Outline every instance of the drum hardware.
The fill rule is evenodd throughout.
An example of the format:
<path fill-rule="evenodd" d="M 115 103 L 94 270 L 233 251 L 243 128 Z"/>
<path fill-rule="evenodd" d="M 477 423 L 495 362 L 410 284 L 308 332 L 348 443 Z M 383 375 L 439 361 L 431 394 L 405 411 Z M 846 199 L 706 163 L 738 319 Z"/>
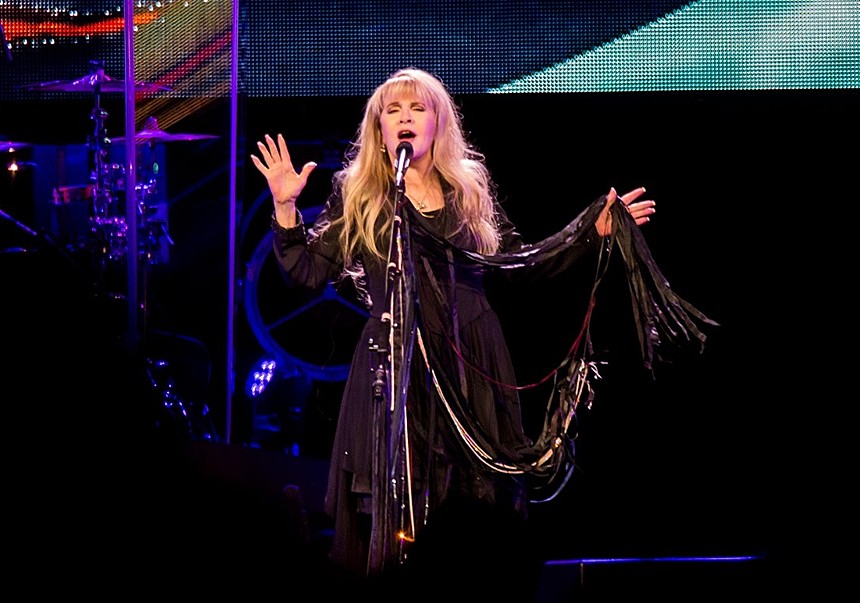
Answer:
<path fill-rule="evenodd" d="M 64 205 L 77 202 L 91 202 L 95 189 L 94 185 L 71 185 L 69 186 L 58 186 L 53 188 L 52 204 L 56 205 Z"/>
<path fill-rule="evenodd" d="M 57 92 L 100 92 L 104 93 L 125 92 L 126 86 L 125 81 L 114 79 L 104 74 L 103 62 L 89 61 L 93 67 L 91 73 L 79 79 L 67 81 L 57 80 L 25 85 L 20 88 L 32 91 Z M 134 86 L 134 92 L 171 91 L 170 87 L 153 83 L 137 82 Z"/>
<path fill-rule="evenodd" d="M 74 200 L 87 200 L 91 204 L 90 215 L 90 229 L 96 253 L 103 254 L 103 260 L 119 260 L 125 257 L 127 230 L 126 219 L 119 202 L 118 196 L 125 193 L 126 179 L 124 166 L 108 161 L 111 142 L 106 127 L 108 114 L 101 104 L 101 93 L 126 92 L 126 82 L 112 78 L 105 73 L 103 61 L 92 60 L 90 73 L 78 79 L 49 81 L 23 86 L 27 90 L 47 92 L 82 92 L 94 94 L 94 104 L 91 114 L 93 130 L 87 141 L 90 157 L 90 184 L 85 187 L 58 187 L 53 196 L 56 204 L 67 203 Z M 152 83 L 138 82 L 133 85 L 135 92 L 170 91 L 170 87 Z M 147 199 L 140 199 L 141 195 L 147 195 L 153 191 L 154 185 L 151 181 L 135 187 L 135 195 L 138 203 L 145 203 Z M 16 150 L 29 143 L 0 142 L 0 150 Z M 143 256 L 152 256 L 151 250 L 144 250 Z M 147 216 L 150 212 L 144 208 L 139 214 Z"/>
<path fill-rule="evenodd" d="M 139 145 L 144 144 L 154 144 L 170 142 L 193 141 L 219 138 L 215 135 L 187 133 L 170 133 L 160 129 L 156 117 L 150 116 L 144 121 L 144 128 L 134 134 L 135 144 Z M 119 137 L 112 140 L 115 142 L 125 142 L 125 137 Z"/>
<path fill-rule="evenodd" d="M 154 193 L 154 182 L 136 186 L 139 241 L 138 253 L 140 258 L 148 264 L 157 263 L 163 241 L 172 246 L 174 242 L 168 232 L 165 221 L 161 218 L 159 208 L 148 203 L 148 198 Z M 124 216 L 105 213 L 101 215 L 94 215 L 91 221 L 92 227 L 91 232 L 97 253 L 107 260 L 115 261 L 125 259 L 127 252 L 128 226 Z"/>
<path fill-rule="evenodd" d="M 93 240 L 101 257 L 108 260 L 121 260 L 126 257 L 127 247 L 127 225 L 125 219 L 120 216 L 107 216 L 103 217 L 95 216 L 92 221 L 92 228 Z"/>
<path fill-rule="evenodd" d="M 160 412 L 156 419 L 156 427 L 166 430 L 182 440 L 195 441 L 220 441 L 209 408 L 205 403 L 193 400 L 187 400 L 180 392 L 173 374 L 173 368 L 170 362 L 162 358 L 148 357 L 145 361 L 149 384 L 161 405 Z"/>
<path fill-rule="evenodd" d="M 111 144 L 125 139 L 110 140 L 106 126 L 108 114 L 101 104 L 101 93 L 126 92 L 126 83 L 106 76 L 102 62 L 91 60 L 92 73 L 77 80 L 44 82 L 24 87 L 30 90 L 45 92 L 84 92 L 93 94 L 94 100 L 91 116 L 93 127 L 86 144 L 89 155 L 89 182 L 82 186 L 52 186 L 53 204 L 63 208 L 70 207 L 76 202 L 86 202 L 86 210 L 87 260 L 92 260 L 98 299 L 106 302 L 105 309 L 112 309 L 127 305 L 130 299 L 123 291 L 127 284 L 125 271 L 121 260 L 129 256 L 129 224 L 125 223 L 127 203 L 135 203 L 136 232 L 140 231 L 138 253 L 148 264 L 159 262 L 159 246 L 175 244 L 167 232 L 166 205 L 156 203 L 158 166 L 154 163 L 135 170 L 137 183 L 127 190 L 127 174 L 123 164 L 112 162 L 110 156 Z M 161 427 L 171 426 L 181 435 L 194 439 L 218 441 L 218 437 L 208 406 L 196 399 L 186 399 L 172 377 L 173 367 L 163 360 L 149 356 L 146 360 L 151 388 L 159 402 L 162 410 L 158 420 Z M 137 144 L 153 144 L 218 137 L 198 134 L 172 135 L 158 129 L 144 129 L 135 136 Z M 148 270 L 142 272 L 142 297 L 135 296 L 135 306 L 140 302 L 143 324 L 147 322 L 148 286 Z M 0 139 L 0 152 L 13 153 L 32 145 Z M 169 87 L 147 83 L 134 83 L 134 92 L 169 91 Z M 12 218 L 0 210 L 0 218 Z"/>
<path fill-rule="evenodd" d="M 94 105 L 90 116 L 93 123 L 93 130 L 87 141 L 87 148 L 90 154 L 90 184 L 82 187 L 57 187 L 53 194 L 54 205 L 62 205 L 84 199 L 90 204 L 89 230 L 94 250 L 105 261 L 122 260 L 127 252 L 128 227 L 125 214 L 126 176 L 123 165 L 110 162 L 109 156 L 112 143 L 125 142 L 125 137 L 111 139 L 108 135 L 106 125 L 108 114 L 101 104 L 101 93 L 126 92 L 126 82 L 112 78 L 104 72 L 104 61 L 90 61 L 91 71 L 86 76 L 73 80 L 55 80 L 27 85 L 22 88 L 34 91 L 51 92 L 84 92 L 94 94 Z M 155 261 L 162 243 L 174 245 L 167 231 L 166 218 L 158 219 L 158 208 L 151 202 L 157 192 L 156 176 L 159 167 L 154 163 L 147 168 L 138 171 L 136 177 L 142 181 L 133 187 L 134 202 L 138 205 L 137 215 L 143 217 L 138 226 L 141 236 L 140 255 L 150 261 Z M 151 116 L 146 119 L 143 129 L 134 134 L 135 144 L 152 147 L 160 143 L 214 139 L 219 137 L 207 134 L 185 133 L 173 134 L 159 128 L 156 118 Z M 133 85 L 136 92 L 170 91 L 170 87 L 154 83 L 138 82 Z M 25 142 L 0 141 L 0 151 L 12 153 L 32 145 Z"/>
<path fill-rule="evenodd" d="M 140 174 L 147 174 L 151 176 L 134 186 L 137 205 L 137 215 L 142 216 L 139 223 L 140 243 L 140 257 L 149 263 L 157 262 L 162 241 L 172 246 L 174 242 L 168 232 L 166 221 L 158 218 L 159 208 L 149 202 L 158 193 L 156 176 L 158 172 L 158 165 L 154 162 L 145 169 L 141 169 Z M 151 147 L 160 143 L 194 141 L 219 138 L 218 136 L 206 134 L 186 133 L 173 134 L 160 129 L 156 117 L 150 115 L 144 122 L 144 127 L 134 134 L 135 145 Z M 119 231 L 113 223 L 107 225 L 109 234 L 121 238 L 124 244 L 125 230 Z M 120 196 L 125 190 L 124 181 L 117 179 L 114 189 Z M 111 140 L 112 143 L 125 142 L 126 137 L 118 137 Z M 123 244 L 119 244 L 116 248 L 121 249 Z M 105 188 L 112 188 L 105 182 Z M 112 251 L 118 251 L 108 247 Z"/>

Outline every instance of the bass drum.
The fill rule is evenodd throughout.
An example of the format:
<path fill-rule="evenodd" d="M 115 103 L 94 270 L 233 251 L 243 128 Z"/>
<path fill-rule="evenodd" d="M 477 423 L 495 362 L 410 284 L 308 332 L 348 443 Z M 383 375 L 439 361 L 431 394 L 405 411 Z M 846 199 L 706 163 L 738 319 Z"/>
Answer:
<path fill-rule="evenodd" d="M 277 364 L 278 373 L 285 376 L 300 376 L 319 381 L 345 381 L 349 366 L 368 313 L 358 302 L 354 290 L 346 285 L 338 289 L 329 284 L 322 292 L 311 293 L 286 287 L 273 253 L 272 233 L 268 230 L 258 243 L 248 264 L 243 285 L 244 301 L 249 327 L 260 345 Z"/>

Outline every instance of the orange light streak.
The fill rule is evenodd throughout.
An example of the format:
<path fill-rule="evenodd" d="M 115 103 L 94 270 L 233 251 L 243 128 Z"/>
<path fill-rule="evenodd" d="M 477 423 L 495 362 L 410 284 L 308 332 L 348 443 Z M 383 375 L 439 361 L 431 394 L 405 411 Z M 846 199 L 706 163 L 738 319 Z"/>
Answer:
<path fill-rule="evenodd" d="M 71 38 L 85 36 L 94 36 L 115 33 L 120 33 L 124 31 L 125 21 L 124 17 L 116 17 L 89 24 L 75 25 L 56 22 L 31 22 L 23 20 L 11 20 L 3 24 L 7 40 L 10 43 L 17 39 L 39 37 Z M 134 25 L 139 26 L 148 24 L 159 18 L 158 12 L 153 11 L 134 16 Z"/>

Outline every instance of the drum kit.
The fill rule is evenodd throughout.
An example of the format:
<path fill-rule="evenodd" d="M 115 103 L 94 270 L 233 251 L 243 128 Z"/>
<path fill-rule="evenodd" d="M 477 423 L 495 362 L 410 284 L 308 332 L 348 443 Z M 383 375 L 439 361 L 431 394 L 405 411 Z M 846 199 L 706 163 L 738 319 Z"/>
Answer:
<path fill-rule="evenodd" d="M 163 143 L 194 141 L 219 138 L 215 135 L 188 133 L 171 133 L 159 128 L 156 117 L 147 117 L 143 128 L 134 134 L 134 142 L 138 157 L 149 157 L 151 161 L 138 167 L 133 189 L 127 185 L 125 164 L 112 161 L 112 144 L 126 142 L 126 137 L 109 138 L 106 129 L 107 113 L 100 102 L 102 93 L 126 92 L 126 82 L 108 77 L 101 61 L 91 61 L 91 73 L 78 79 L 50 81 L 22 86 L 27 90 L 39 92 L 62 92 L 93 94 L 94 104 L 91 115 L 95 127 L 87 141 L 89 182 L 82 186 L 53 186 L 52 204 L 61 210 L 72 204 L 88 203 L 86 241 L 71 244 L 93 252 L 100 263 L 114 263 L 126 259 L 128 254 L 127 191 L 132 191 L 137 208 L 138 257 L 148 265 L 160 262 L 162 246 L 173 244 L 167 229 L 166 212 L 157 201 L 159 166 L 155 163 L 153 149 Z M 22 150 L 32 147 L 32 143 L 0 140 L 0 151 L 10 160 L 8 171 L 13 172 L 27 163 L 16 163 L 15 158 Z M 134 93 L 168 91 L 169 87 L 157 84 L 140 82 L 133 85 Z"/>
<path fill-rule="evenodd" d="M 48 242 L 50 250 L 59 250 L 63 256 L 89 263 L 93 270 L 98 299 L 107 303 L 99 309 L 113 308 L 113 302 L 131 300 L 131 291 L 126 295 L 119 284 L 125 273 L 131 275 L 130 264 L 121 260 L 138 261 L 146 266 L 159 262 L 159 251 L 164 244 L 173 244 L 166 227 L 166 205 L 158 197 L 158 179 L 164 173 L 156 163 L 146 165 L 145 158 L 156 158 L 155 147 L 163 143 L 185 142 L 219 138 L 213 134 L 171 133 L 160 128 L 155 117 L 147 117 L 142 129 L 134 133 L 135 156 L 140 167 L 133 170 L 136 182 L 134 187 L 127 186 L 125 164 L 112 161 L 111 144 L 127 142 L 125 137 L 108 138 L 105 125 L 108 115 L 101 104 L 101 93 L 126 91 L 125 83 L 106 76 L 101 62 L 91 62 L 92 72 L 85 77 L 69 81 L 51 81 L 23 87 L 32 91 L 85 93 L 93 95 L 95 100 L 91 116 L 95 128 L 86 143 L 88 183 L 82 186 L 60 186 L 53 181 L 51 205 L 58 215 L 73 214 L 77 216 L 85 213 L 86 228 L 48 234 L 27 226 L 24 222 L 0 209 L 0 218 L 8 218 L 32 240 Z M 180 398 L 172 374 L 172 364 L 161 358 L 146 359 L 148 379 L 162 407 L 157 419 L 159 426 L 181 431 L 180 435 L 195 439 L 213 440 L 218 438 L 206 405 L 195 401 L 188 402 Z M 7 169 L 13 178 L 18 170 L 37 163 L 23 160 L 22 152 L 38 146 L 34 143 L 0 140 L 0 152 L 7 163 Z M 132 255 L 128 239 L 131 225 L 126 222 L 134 216 L 137 229 L 138 255 Z M 166 86 L 139 83 L 134 85 L 135 92 L 170 90 Z M 137 207 L 127 214 L 129 196 Z M 28 252 L 33 250 L 22 247 L 14 251 Z M 66 159 L 66 155 L 58 153 L 57 158 Z M 146 302 L 139 305 L 146 311 Z"/>

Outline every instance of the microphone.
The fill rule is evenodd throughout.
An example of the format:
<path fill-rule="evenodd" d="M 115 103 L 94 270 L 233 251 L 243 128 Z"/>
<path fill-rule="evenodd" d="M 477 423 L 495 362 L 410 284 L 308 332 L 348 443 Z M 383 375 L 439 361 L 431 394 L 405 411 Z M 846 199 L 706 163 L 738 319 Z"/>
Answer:
<path fill-rule="evenodd" d="M 411 143 L 407 141 L 403 141 L 398 146 L 396 150 L 395 177 L 395 186 L 398 190 L 402 190 L 404 174 L 409 166 L 411 158 L 413 154 L 413 147 Z"/>

